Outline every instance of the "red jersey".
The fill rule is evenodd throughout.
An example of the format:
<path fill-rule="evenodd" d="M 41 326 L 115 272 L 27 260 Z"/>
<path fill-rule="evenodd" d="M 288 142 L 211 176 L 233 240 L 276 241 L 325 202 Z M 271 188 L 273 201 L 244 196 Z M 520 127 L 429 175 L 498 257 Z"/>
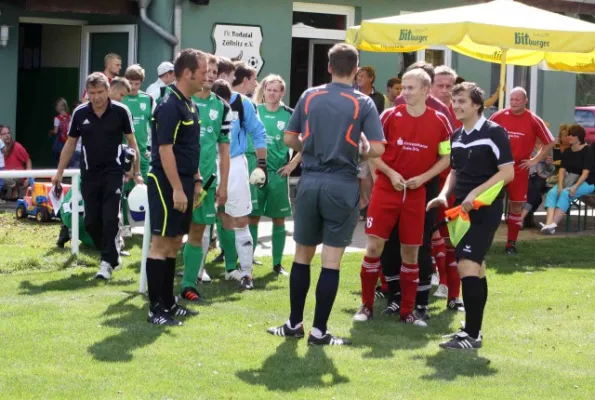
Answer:
<path fill-rule="evenodd" d="M 507 130 L 510 142 L 512 152 L 515 163 L 525 160 L 530 159 L 535 146 L 537 138 L 545 145 L 552 143 L 554 139 L 552 135 L 541 118 L 528 110 L 519 115 L 514 114 L 510 109 L 504 109 L 492 115 L 490 119 L 498 124 Z"/>
<path fill-rule="evenodd" d="M 429 170 L 436 162 L 437 156 L 450 154 L 450 139 L 452 131 L 449 121 L 445 115 L 429 107 L 420 117 L 413 117 L 407 111 L 406 105 L 400 105 L 384 111 L 381 117 L 381 121 L 386 141 L 385 151 L 381 158 L 389 167 L 397 172 L 406 180 L 422 174 Z M 376 183 L 387 188 L 393 188 L 389 178 L 379 170 L 377 170 L 378 179 Z"/>

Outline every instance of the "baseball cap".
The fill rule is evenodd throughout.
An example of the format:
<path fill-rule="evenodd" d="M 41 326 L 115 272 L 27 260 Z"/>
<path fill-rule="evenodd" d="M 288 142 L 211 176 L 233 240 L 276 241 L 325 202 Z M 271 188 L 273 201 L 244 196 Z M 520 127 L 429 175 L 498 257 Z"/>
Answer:
<path fill-rule="evenodd" d="M 174 71 L 174 65 L 170 62 L 163 62 L 158 66 L 157 71 L 158 76 L 160 76 L 164 74 L 169 72 Z"/>

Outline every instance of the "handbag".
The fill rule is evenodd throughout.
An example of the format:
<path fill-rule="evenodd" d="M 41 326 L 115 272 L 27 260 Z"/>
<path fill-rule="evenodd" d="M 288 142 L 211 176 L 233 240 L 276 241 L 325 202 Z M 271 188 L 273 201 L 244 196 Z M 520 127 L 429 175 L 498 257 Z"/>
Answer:
<path fill-rule="evenodd" d="M 572 187 L 578 180 L 580 176 L 580 175 L 573 173 L 566 172 L 566 174 L 563 181 L 563 189 L 566 189 Z"/>

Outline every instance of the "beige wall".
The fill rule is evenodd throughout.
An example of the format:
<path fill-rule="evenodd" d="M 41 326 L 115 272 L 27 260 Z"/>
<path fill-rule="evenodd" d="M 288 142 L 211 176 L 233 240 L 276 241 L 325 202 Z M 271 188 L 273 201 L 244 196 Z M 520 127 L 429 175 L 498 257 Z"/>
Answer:
<path fill-rule="evenodd" d="M 80 52 L 81 30 L 80 26 L 50 25 L 43 25 L 42 28 L 41 68 L 79 68 L 80 60 Z"/>

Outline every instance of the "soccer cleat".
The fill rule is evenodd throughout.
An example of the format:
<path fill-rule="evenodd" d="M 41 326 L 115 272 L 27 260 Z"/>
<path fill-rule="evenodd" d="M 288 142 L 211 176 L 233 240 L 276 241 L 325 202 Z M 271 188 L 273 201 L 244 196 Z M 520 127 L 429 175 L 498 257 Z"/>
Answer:
<path fill-rule="evenodd" d="M 482 347 L 482 340 L 481 335 L 476 339 L 474 339 L 465 332 L 461 331 L 453 335 L 453 337 L 448 341 L 439 344 L 440 348 L 455 350 L 476 350 Z"/>
<path fill-rule="evenodd" d="M 211 277 L 210 276 L 207 272 L 205 268 L 203 267 L 202 271 L 201 269 L 202 274 L 198 277 L 197 282 L 206 283 L 211 283 L 212 281 Z"/>
<path fill-rule="evenodd" d="M 163 310 L 158 305 L 154 307 L 151 307 L 148 314 L 147 321 L 152 324 L 166 326 L 180 326 L 184 323 L 173 318 L 171 314 L 167 313 Z"/>
<path fill-rule="evenodd" d="M 240 287 L 245 290 L 250 290 L 254 289 L 253 280 L 252 278 L 248 276 L 245 276 L 241 278 L 240 283 Z"/>
<path fill-rule="evenodd" d="M 437 273 L 433 273 L 432 276 L 431 281 L 431 285 L 434 286 L 438 286 L 439 284 L 439 277 Z"/>
<path fill-rule="evenodd" d="M 448 299 L 447 308 L 454 311 L 465 312 L 464 304 L 461 299 L 457 298 Z"/>
<path fill-rule="evenodd" d="M 289 276 L 289 274 L 284 268 L 281 264 L 280 264 L 273 266 L 273 271 L 279 275 L 288 276 Z"/>
<path fill-rule="evenodd" d="M 212 261 L 215 263 L 223 263 L 225 259 L 225 254 L 223 250 L 221 250 L 221 251 L 217 257 Z"/>
<path fill-rule="evenodd" d="M 240 282 L 242 278 L 242 274 L 240 270 L 236 269 L 225 273 L 225 279 L 228 280 L 234 280 Z"/>
<path fill-rule="evenodd" d="M 328 345 L 334 346 L 351 345 L 352 343 L 350 340 L 342 338 L 337 337 L 328 332 L 320 338 L 314 336 L 310 332 L 308 339 L 308 345 L 315 345 L 319 346 Z"/>
<path fill-rule="evenodd" d="M 517 253 L 516 245 L 512 245 L 510 244 L 506 246 L 505 251 L 508 255 L 517 255 L 518 251 Z"/>
<path fill-rule="evenodd" d="M 429 309 L 428 311 L 428 306 L 424 306 L 418 305 L 416 307 L 416 311 L 419 317 L 424 321 L 428 321 L 430 318 Z"/>
<path fill-rule="evenodd" d="M 187 287 L 182 290 L 181 295 L 182 298 L 190 302 L 197 302 L 201 301 L 201 297 L 198 291 L 194 288 L 190 287 Z"/>
<path fill-rule="evenodd" d="M 262 266 L 263 264 L 262 262 L 253 258 L 253 265 L 256 266 Z"/>
<path fill-rule="evenodd" d="M 99 266 L 99 270 L 94 278 L 99 279 L 109 280 L 113 277 L 112 276 L 113 269 L 109 262 L 105 261 L 101 261 Z"/>
<path fill-rule="evenodd" d="M 164 313 L 177 317 L 183 317 L 194 316 L 198 315 L 198 312 L 191 310 L 180 305 L 176 303 L 174 303 L 174 305 L 169 309 L 164 310 Z"/>
<path fill-rule="evenodd" d="M 415 310 L 412 312 L 403 319 L 400 321 L 406 324 L 410 324 L 421 327 L 427 327 L 427 323 L 423 320 L 422 316 L 419 314 L 417 310 Z"/>
<path fill-rule="evenodd" d="M 399 315 L 400 310 L 400 306 L 398 302 L 394 301 L 391 301 L 382 312 L 383 315 L 391 316 L 395 315 Z"/>
<path fill-rule="evenodd" d="M 355 321 L 364 322 L 372 319 L 373 317 L 373 309 L 364 305 L 363 304 L 355 315 L 354 314 L 353 320 Z"/>
<path fill-rule="evenodd" d="M 381 286 L 377 286 L 375 290 L 375 298 L 378 299 L 383 299 L 387 297 L 388 293 L 387 291 L 383 291 Z"/>
<path fill-rule="evenodd" d="M 433 295 L 435 297 L 444 298 L 448 298 L 448 288 L 446 285 L 440 284 L 436 290 Z"/>
<path fill-rule="evenodd" d="M 268 333 L 274 336 L 287 337 L 303 338 L 305 334 L 303 328 L 303 324 L 300 323 L 298 327 L 294 329 L 289 327 L 287 323 L 283 325 L 278 327 L 272 327 L 267 329 Z"/>
<path fill-rule="evenodd" d="M 127 238 L 131 238 L 132 236 L 132 232 L 130 224 L 122 227 L 122 237 Z"/>

